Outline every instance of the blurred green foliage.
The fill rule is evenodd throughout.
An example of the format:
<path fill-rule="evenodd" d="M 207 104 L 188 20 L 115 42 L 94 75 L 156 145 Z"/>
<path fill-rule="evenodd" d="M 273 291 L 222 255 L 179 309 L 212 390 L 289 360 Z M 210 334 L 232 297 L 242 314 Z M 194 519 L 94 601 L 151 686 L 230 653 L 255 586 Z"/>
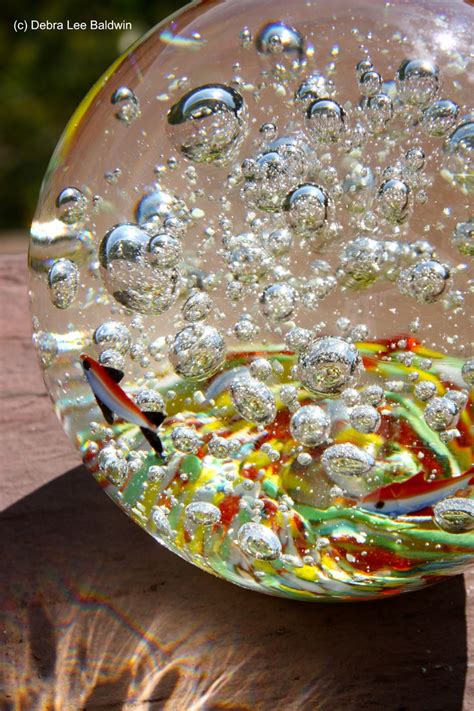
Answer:
<path fill-rule="evenodd" d="M 0 230 L 28 227 L 34 212 L 42 178 L 53 150 L 69 118 L 82 98 L 93 84 L 122 51 L 138 37 L 159 21 L 186 4 L 185 0 L 107 0 L 90 0 L 81 4 L 70 0 L 47 0 L 41 3 L 30 0 L 3 0 L 0 12 L 0 60 L 3 67 L 1 82 L 0 141 Z M 63 22 L 98 20 L 128 21 L 132 23 L 132 34 L 118 31 L 28 31 L 24 33 L 14 33 L 13 22 L 20 19 Z"/>

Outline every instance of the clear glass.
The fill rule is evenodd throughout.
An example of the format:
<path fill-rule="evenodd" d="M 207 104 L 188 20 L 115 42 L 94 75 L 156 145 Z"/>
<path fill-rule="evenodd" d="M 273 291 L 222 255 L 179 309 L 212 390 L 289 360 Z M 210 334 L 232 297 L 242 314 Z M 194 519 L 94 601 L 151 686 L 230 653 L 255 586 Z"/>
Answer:
<path fill-rule="evenodd" d="M 47 170 L 31 232 L 29 259 L 34 338 L 47 387 L 65 431 L 104 490 L 138 524 L 169 549 L 204 570 L 254 590 L 304 600 L 361 600 L 413 590 L 461 571 L 474 559 L 473 389 L 474 384 L 472 174 L 474 132 L 471 109 L 473 8 L 460 0 L 352 1 L 211 0 L 194 4 L 150 32 L 114 64 L 89 92 L 67 126 Z"/>

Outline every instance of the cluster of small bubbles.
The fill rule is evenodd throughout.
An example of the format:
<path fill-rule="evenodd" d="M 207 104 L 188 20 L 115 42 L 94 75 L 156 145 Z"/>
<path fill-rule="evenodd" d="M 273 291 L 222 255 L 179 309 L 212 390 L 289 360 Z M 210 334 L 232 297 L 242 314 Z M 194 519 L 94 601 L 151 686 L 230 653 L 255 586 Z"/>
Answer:
<path fill-rule="evenodd" d="M 93 340 L 99 351 L 107 350 L 111 349 L 118 352 L 123 355 L 127 353 L 130 348 L 131 342 L 131 336 L 129 328 L 122 322 L 109 320 L 103 322 L 95 329 L 93 336 Z"/>
<path fill-rule="evenodd" d="M 454 313 L 461 313 L 464 307 L 465 301 L 464 295 L 462 291 L 456 290 L 451 290 L 446 296 L 443 300 L 443 305 L 445 309 Z"/>
<path fill-rule="evenodd" d="M 394 179 L 398 179 L 402 178 L 405 174 L 404 165 L 401 160 L 396 160 L 384 168 L 381 173 L 381 178 L 384 180 Z"/>
<path fill-rule="evenodd" d="M 354 342 L 361 342 L 367 340 L 369 335 L 369 327 L 365 324 L 358 324 L 351 330 L 350 335 L 350 340 Z"/>
<path fill-rule="evenodd" d="M 280 453 L 275 449 L 268 443 L 264 443 L 259 450 L 263 453 L 267 455 L 270 460 L 271 461 L 276 462 L 274 461 L 279 461 L 280 457 Z"/>
<path fill-rule="evenodd" d="M 460 411 L 465 407 L 468 401 L 469 397 L 467 392 L 459 390 L 448 390 L 444 396 L 452 400 Z"/>
<path fill-rule="evenodd" d="M 448 99 L 443 99 L 435 101 L 423 111 L 421 122 L 422 129 L 426 135 L 436 137 L 442 137 L 453 127 L 457 119 L 459 112 L 459 106 L 454 102 Z"/>
<path fill-rule="evenodd" d="M 165 233 L 153 236 L 150 240 L 148 247 L 151 256 L 150 261 L 156 267 L 165 269 L 176 266 L 180 261 L 182 253 L 182 249 L 180 241 L 173 236 Z"/>
<path fill-rule="evenodd" d="M 277 413 L 275 398 L 272 392 L 264 383 L 257 379 L 248 375 L 234 377 L 230 385 L 230 392 L 234 406 L 241 417 L 248 421 L 261 425 L 266 425 L 273 422 Z"/>
<path fill-rule="evenodd" d="M 276 534 L 269 528 L 263 524 L 252 522 L 247 522 L 240 527 L 237 538 L 239 546 L 245 553 L 258 560 L 274 560 L 280 557 L 282 550 L 280 541 Z"/>
<path fill-rule="evenodd" d="M 248 342 L 255 338 L 259 330 L 258 326 L 249 314 L 243 314 L 236 323 L 234 327 L 234 334 L 236 338 L 240 341 Z"/>
<path fill-rule="evenodd" d="M 270 254 L 275 257 L 279 257 L 289 253 L 293 245 L 293 234 L 287 229 L 283 228 L 279 228 L 263 236 L 265 247 Z"/>
<path fill-rule="evenodd" d="M 244 183 L 242 189 L 242 197 L 246 204 L 266 212 L 279 212 L 286 196 L 294 184 L 303 181 L 307 170 L 307 155 L 308 149 L 302 141 L 296 137 L 284 136 L 268 144 L 264 151 L 259 154 L 254 158 L 246 158 L 241 166 L 244 177 Z"/>
<path fill-rule="evenodd" d="M 57 340 L 51 333 L 44 331 L 39 331 L 33 335 L 33 343 L 37 351 L 40 362 L 43 368 L 45 369 L 51 366 L 55 360 L 59 352 Z"/>
<path fill-rule="evenodd" d="M 132 360 L 136 361 L 140 361 L 145 355 L 145 344 L 137 342 L 131 346 L 130 351 L 130 356 Z"/>
<path fill-rule="evenodd" d="M 369 137 L 370 127 L 366 116 L 359 114 L 356 121 L 350 130 L 343 145 L 344 151 L 349 154 L 353 151 L 360 151 L 366 143 Z M 338 191 L 340 189 L 336 186 Z M 371 99 L 367 100 L 371 102 Z"/>
<path fill-rule="evenodd" d="M 345 245 L 340 257 L 340 263 L 336 274 L 341 283 L 352 288 L 364 288 L 373 283 L 383 272 L 385 261 L 385 251 L 383 243 L 370 237 L 362 235 Z"/>
<path fill-rule="evenodd" d="M 150 482 L 159 482 L 163 481 L 165 477 L 167 472 L 166 467 L 157 465 L 153 465 L 149 467 L 147 477 Z M 165 517 L 166 518 L 165 511 L 164 513 Z"/>
<path fill-rule="evenodd" d="M 355 345 L 339 337 L 322 337 L 312 342 L 309 347 L 300 353 L 298 365 L 299 374 L 303 383 L 312 393 L 337 393 L 354 382 L 363 367 L 359 353 Z"/>
<path fill-rule="evenodd" d="M 302 295 L 302 299 L 305 306 L 310 309 L 316 308 L 317 302 L 325 298 L 336 288 L 337 284 L 336 277 L 332 274 L 332 269 L 329 263 L 323 260 L 317 260 L 311 264 L 311 269 L 315 276 L 301 283 L 300 288 Z"/>
<path fill-rule="evenodd" d="M 125 365 L 125 359 L 123 355 L 119 352 L 110 348 L 102 351 L 99 356 L 99 363 L 103 366 L 108 368 L 112 368 L 119 371 L 123 372 Z"/>
<path fill-rule="evenodd" d="M 244 233 L 228 238 L 224 238 L 225 258 L 229 269 L 232 273 L 235 279 L 244 282 L 253 282 L 257 281 L 269 271 L 271 264 L 271 258 L 258 237 L 253 232 Z"/>
<path fill-rule="evenodd" d="M 432 398 L 436 394 L 437 390 L 436 385 L 432 381 L 426 380 L 422 380 L 421 382 L 417 383 L 414 389 L 414 393 L 417 399 L 426 402 Z"/>
<path fill-rule="evenodd" d="M 433 511 L 433 517 L 435 522 L 439 528 L 450 533 L 465 533 L 474 530 L 474 500 L 466 498 L 457 497 L 455 498 L 447 498 L 442 500 L 435 504 Z"/>
<path fill-rule="evenodd" d="M 407 256 L 411 262 L 416 263 L 421 260 L 425 260 L 436 259 L 436 255 L 435 248 L 427 241 L 423 240 L 419 240 L 413 243 L 409 243 Z"/>
<path fill-rule="evenodd" d="M 332 275 L 327 275 L 323 277 L 316 277 L 301 285 L 302 295 L 302 301 L 307 309 L 313 309 L 317 308 L 317 302 L 324 299 L 335 290 L 337 283 L 336 278 Z"/>
<path fill-rule="evenodd" d="M 293 411 L 299 408 L 298 397 L 298 391 L 296 387 L 292 385 L 283 385 L 280 389 L 280 398 L 283 404 L 287 406 L 291 411 Z"/>
<path fill-rule="evenodd" d="M 144 462 L 143 452 L 139 452 L 131 451 L 127 456 L 127 460 L 128 474 L 133 476 L 133 475 L 138 473 L 142 469 Z"/>
<path fill-rule="evenodd" d="M 272 271 L 271 275 L 276 283 L 288 282 L 291 280 L 296 284 L 296 280 L 292 279 L 292 274 L 291 269 L 284 265 L 280 263 L 275 266 Z"/>
<path fill-rule="evenodd" d="M 203 380 L 214 374 L 223 364 L 226 351 L 224 338 L 216 328 L 203 324 L 191 324 L 178 332 L 172 342 L 169 353 L 170 360 L 177 374 L 185 378 L 193 380 Z"/>
<path fill-rule="evenodd" d="M 367 72 L 373 70 L 374 65 L 368 56 L 360 60 L 357 64 L 355 68 L 356 74 L 358 80 Z"/>
<path fill-rule="evenodd" d="M 183 202 L 173 195 L 172 200 L 172 212 L 166 216 L 163 221 L 163 226 L 168 233 L 179 238 L 183 237 L 188 227 L 190 220 L 195 219 L 200 215 L 199 211 L 192 210 L 189 214 Z"/>
<path fill-rule="evenodd" d="M 220 509 L 212 503 L 204 501 L 196 501 L 187 505 L 185 509 L 185 516 L 193 523 L 197 525 L 211 526 L 216 524 L 220 521 L 221 515 Z"/>
<path fill-rule="evenodd" d="M 140 409 L 145 412 L 164 412 L 166 408 L 163 396 L 155 390 L 144 388 L 138 391 L 135 397 L 135 400 Z"/>
<path fill-rule="evenodd" d="M 310 158 L 311 152 L 309 147 L 306 143 L 302 134 L 297 133 L 293 135 L 284 135 L 274 140 L 267 145 L 267 149 L 270 153 L 275 151 L 280 155 L 284 162 L 289 173 L 295 178 L 304 175 L 308 168 L 307 163 Z"/>
<path fill-rule="evenodd" d="M 225 459 L 237 456 L 240 447 L 240 442 L 236 440 L 231 440 L 215 434 L 214 433 L 208 444 L 209 453 L 213 456 L 220 459 Z"/>
<path fill-rule="evenodd" d="M 333 187 L 333 193 L 334 191 L 334 186 L 337 186 L 338 174 L 337 169 L 333 166 L 329 165 L 321 168 L 320 171 L 320 176 L 323 181 L 328 185 Z"/>
<path fill-rule="evenodd" d="M 220 84 L 209 84 L 192 89 L 184 95 L 168 112 L 168 121 L 170 138 L 174 146 L 189 159 L 198 163 L 221 162 L 229 158 L 239 146 L 245 135 L 247 122 L 247 113 L 244 100 L 240 93 L 231 87 Z"/>
<path fill-rule="evenodd" d="M 329 99 L 318 99 L 310 103 L 306 112 L 306 126 L 309 136 L 315 141 L 319 143 L 335 143 L 339 141 L 345 129 L 345 113 L 342 107 L 334 100 Z"/>
<path fill-rule="evenodd" d="M 290 350 L 298 352 L 307 348 L 313 337 L 312 332 L 308 329 L 300 328 L 302 327 L 295 326 L 289 330 L 285 337 L 285 342 L 287 346 Z"/>
<path fill-rule="evenodd" d="M 430 428 L 437 432 L 441 432 L 455 426 L 459 418 L 459 409 L 456 403 L 450 398 L 444 396 L 442 397 L 434 397 L 429 400 L 424 412 L 424 419 Z"/>
<path fill-rule="evenodd" d="M 275 283 L 266 287 L 260 298 L 263 314 L 272 321 L 283 321 L 288 319 L 292 314 L 297 302 L 297 292 L 293 287 L 285 283 Z"/>
<path fill-rule="evenodd" d="M 345 388 L 340 395 L 342 402 L 346 404 L 349 408 L 357 405 L 360 401 L 360 394 L 358 390 L 354 388 Z"/>
<path fill-rule="evenodd" d="M 384 389 L 379 385 L 375 384 L 371 384 L 364 388 L 361 393 L 361 398 L 363 402 L 372 406 L 375 407 L 379 406 L 383 401 L 384 399 Z"/>
<path fill-rule="evenodd" d="M 397 284 L 401 293 L 413 298 L 420 303 L 434 303 L 444 294 L 448 286 L 450 277 L 450 271 L 448 267 L 435 260 L 426 260 L 417 263 L 401 271 L 397 280 Z"/>
<path fill-rule="evenodd" d="M 128 125 L 137 119 L 140 115 L 140 106 L 138 98 L 133 90 L 125 86 L 121 86 L 114 91 L 111 97 L 111 103 L 118 108 L 115 115 L 118 120 Z"/>
<path fill-rule="evenodd" d="M 110 445 L 103 448 L 98 455 L 98 465 L 100 470 L 109 481 L 117 486 L 121 486 L 124 482 L 128 474 L 128 466 L 126 461 L 123 457 L 120 452 L 115 446 Z"/>
<path fill-rule="evenodd" d="M 331 445 L 325 450 L 321 458 L 321 462 L 325 472 L 330 479 L 344 490 L 351 494 L 355 494 L 360 484 L 360 479 L 367 477 L 370 473 L 375 465 L 375 461 L 371 454 L 361 448 L 349 443 Z"/>
<path fill-rule="evenodd" d="M 137 313 L 133 315 L 130 321 L 130 328 L 138 332 L 139 333 L 144 334 L 146 330 L 144 320 L 142 315 Z"/>
<path fill-rule="evenodd" d="M 474 257 L 474 219 L 470 219 L 467 221 L 458 223 L 455 228 L 452 238 L 452 243 L 458 250 L 462 254 Z"/>
<path fill-rule="evenodd" d="M 304 39 L 300 32 L 288 24 L 281 22 L 273 22 L 267 24 L 260 29 L 255 39 L 256 48 L 258 52 L 264 55 L 280 55 L 284 54 L 292 56 L 297 60 L 301 60 L 304 54 Z"/>
<path fill-rule="evenodd" d="M 330 432 L 331 422 L 330 418 L 322 408 L 316 405 L 305 405 L 297 410 L 293 415 L 290 421 L 290 431 L 293 438 L 298 442 L 306 446 L 314 447 L 322 444 L 328 439 Z"/>
<path fill-rule="evenodd" d="M 179 425 L 174 428 L 171 434 L 172 443 L 177 450 L 184 453 L 196 453 L 202 444 L 202 441 L 194 428 L 183 425 Z"/>
<path fill-rule="evenodd" d="M 462 375 L 463 379 L 468 386 L 474 387 L 474 358 L 470 358 L 463 363 L 462 370 Z"/>
<path fill-rule="evenodd" d="M 358 431 L 366 434 L 375 432 L 379 429 L 381 422 L 381 416 L 377 409 L 373 406 L 364 404 L 355 407 L 351 410 L 350 417 L 350 421 L 353 428 Z"/>
<path fill-rule="evenodd" d="M 289 226 L 298 234 L 311 236 L 321 231 L 327 223 L 329 206 L 329 197 L 325 190 L 321 187 L 313 183 L 304 183 L 291 191 L 286 197 L 283 205 Z"/>
<path fill-rule="evenodd" d="M 257 358 L 251 362 L 249 369 L 251 376 L 255 378 L 264 382 L 270 380 L 273 374 L 272 364 L 265 358 Z"/>
<path fill-rule="evenodd" d="M 358 83 L 360 92 L 366 97 L 374 97 L 379 93 L 382 86 L 382 78 L 378 72 L 373 69 L 370 69 L 362 74 L 359 78 Z"/>
<path fill-rule="evenodd" d="M 395 224 L 401 224 L 408 218 L 411 201 L 411 190 L 407 182 L 396 178 L 390 178 L 382 183 L 377 193 L 377 205 L 378 209 L 388 222 Z"/>
<path fill-rule="evenodd" d="M 156 186 L 154 190 L 148 192 L 142 197 L 138 203 L 135 212 L 136 222 L 146 231 L 149 236 L 159 235 L 164 229 L 175 237 L 181 237 L 185 228 L 184 222 L 176 217 L 179 215 L 185 215 L 184 205 L 180 200 L 170 193 Z"/>
<path fill-rule="evenodd" d="M 56 199 L 56 207 L 59 213 L 59 218 L 64 224 L 71 225 L 80 222 L 84 219 L 87 207 L 87 199 L 83 192 L 77 188 L 73 187 L 66 187 L 58 195 Z"/>
<path fill-rule="evenodd" d="M 443 147 L 445 155 L 445 162 L 448 173 L 447 176 L 454 184 L 466 193 L 471 193 L 474 189 L 474 123 L 472 114 L 461 122 L 446 140 Z"/>
<path fill-rule="evenodd" d="M 230 302 L 238 302 L 243 298 L 244 294 L 244 288 L 243 284 L 239 281 L 235 279 L 230 279 L 232 280 L 227 281 L 225 288 L 225 294 L 227 298 Z"/>
<path fill-rule="evenodd" d="M 401 363 L 407 367 L 410 367 L 413 363 L 414 357 L 413 353 L 409 352 L 402 352 L 396 354 L 396 360 Z M 398 347 L 406 347 L 407 343 L 405 338 L 400 340 L 401 345 Z"/>
<path fill-rule="evenodd" d="M 206 292 L 215 291 L 219 285 L 219 277 L 217 273 L 212 271 L 208 272 L 202 269 L 188 268 L 185 273 L 186 283 L 185 293 L 189 292 L 192 288 L 197 288 Z"/>
<path fill-rule="evenodd" d="M 76 265 L 68 259 L 62 258 L 54 262 L 48 273 L 48 285 L 50 292 L 51 300 L 54 306 L 59 309 L 66 309 L 70 307 L 75 300 L 79 284 L 79 271 Z"/>
<path fill-rule="evenodd" d="M 318 73 L 314 73 L 305 79 L 298 87 L 295 93 L 295 102 L 301 104 L 307 110 L 308 105 L 314 101 L 321 99 L 329 98 L 333 96 L 335 89 L 332 80 Z"/>
<path fill-rule="evenodd" d="M 404 159 L 408 169 L 412 171 L 417 172 L 421 171 L 424 167 L 426 158 L 424 152 L 420 147 L 414 147 L 407 150 L 405 154 Z"/>
<path fill-rule="evenodd" d="M 195 291 L 187 298 L 182 307 L 182 315 L 186 322 L 193 323 L 206 319 L 212 308 L 212 299 L 206 292 L 200 291 Z"/>
<path fill-rule="evenodd" d="M 402 101 L 410 105 L 421 108 L 427 106 L 435 97 L 438 91 L 439 85 L 439 69 L 434 63 L 427 59 L 405 59 L 399 67 L 396 76 L 397 92 Z"/>
<path fill-rule="evenodd" d="M 380 92 L 364 101 L 362 107 L 369 126 L 374 133 L 378 133 L 384 130 L 393 117 L 394 113 L 393 102 L 390 96 L 389 97 L 386 93 Z"/>
<path fill-rule="evenodd" d="M 431 359 L 427 358 L 420 358 L 418 362 L 419 365 L 419 369 L 428 371 L 432 368 L 433 362 Z"/>
<path fill-rule="evenodd" d="M 401 393 L 408 389 L 407 383 L 403 380 L 386 380 L 385 384 L 386 390 L 390 392 Z"/>
<path fill-rule="evenodd" d="M 177 285 L 179 274 L 177 269 L 163 269 L 155 267 L 149 248 L 149 235 L 137 225 L 130 223 L 123 223 L 110 229 L 101 242 L 99 250 L 99 259 L 104 283 L 108 290 L 119 303 L 135 311 L 143 313 L 162 313 L 173 304 L 178 294 Z"/>
<path fill-rule="evenodd" d="M 357 162 L 352 167 L 351 171 L 346 175 L 343 181 L 342 186 L 344 197 L 344 202 L 348 209 L 352 212 L 358 213 L 366 211 L 371 202 L 375 187 L 375 178 L 373 172 L 370 167 L 364 165 L 361 163 Z"/>
<path fill-rule="evenodd" d="M 172 537 L 172 530 L 169 522 L 168 515 L 168 510 L 163 506 L 158 506 L 153 508 L 151 514 L 151 518 L 153 523 L 156 528 L 157 533 L 165 537 Z"/>
<path fill-rule="evenodd" d="M 350 319 L 344 316 L 341 316 L 337 319 L 336 324 L 336 328 L 342 333 L 346 333 L 350 330 L 351 323 Z"/>

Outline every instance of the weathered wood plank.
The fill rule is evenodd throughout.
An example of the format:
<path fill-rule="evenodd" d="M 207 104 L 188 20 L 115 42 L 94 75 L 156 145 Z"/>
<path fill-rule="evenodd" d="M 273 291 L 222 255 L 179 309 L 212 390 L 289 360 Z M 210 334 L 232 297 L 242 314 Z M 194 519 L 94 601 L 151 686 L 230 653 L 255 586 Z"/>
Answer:
<path fill-rule="evenodd" d="M 30 341 L 23 257 L 3 255 L 0 259 L 0 368 L 2 452 L 1 476 L 0 559 L 1 598 L 0 709 L 166 709 L 170 711 L 186 709 L 338 710 L 449 711 L 473 709 L 474 673 L 468 662 L 473 651 L 474 574 L 458 577 L 428 590 L 383 602 L 352 605 L 312 605 L 271 598 L 245 591 L 201 572 L 166 551 L 126 518 L 104 495 L 78 461 L 52 411 L 41 382 Z"/>

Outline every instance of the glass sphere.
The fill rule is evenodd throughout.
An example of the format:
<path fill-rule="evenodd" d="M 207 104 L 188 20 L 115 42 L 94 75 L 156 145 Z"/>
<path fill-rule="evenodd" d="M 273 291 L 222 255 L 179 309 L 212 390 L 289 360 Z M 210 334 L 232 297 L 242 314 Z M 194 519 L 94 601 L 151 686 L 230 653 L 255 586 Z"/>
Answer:
<path fill-rule="evenodd" d="M 167 548 L 206 571 L 253 590 L 304 600 L 362 600 L 413 590 L 463 570 L 474 559 L 474 356 L 474 292 L 472 215 L 474 115 L 471 108 L 473 6 L 458 0 L 410 0 L 403 3 L 360 1 L 219 0 L 194 4 L 147 34 L 111 67 L 85 98 L 68 125 L 48 168 L 32 228 L 29 257 L 34 339 L 46 384 L 65 430 L 100 485 L 129 516 Z"/>

